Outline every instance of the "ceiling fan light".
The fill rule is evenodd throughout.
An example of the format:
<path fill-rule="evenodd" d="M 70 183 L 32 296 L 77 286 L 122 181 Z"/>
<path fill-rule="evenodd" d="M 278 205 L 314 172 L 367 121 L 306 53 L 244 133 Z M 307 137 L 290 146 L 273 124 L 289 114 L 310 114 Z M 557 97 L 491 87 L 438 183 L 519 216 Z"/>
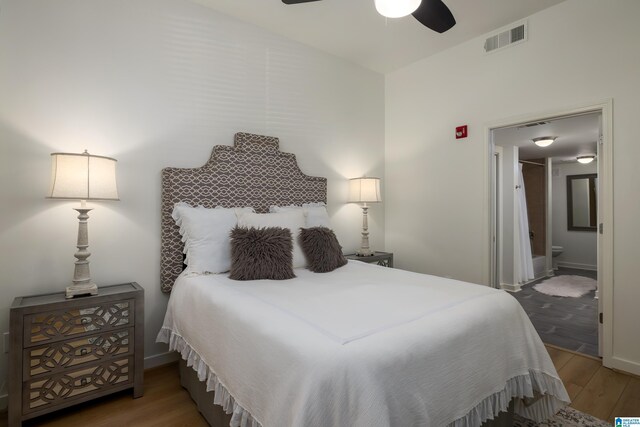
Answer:
<path fill-rule="evenodd" d="M 550 145 L 554 142 L 557 137 L 554 137 L 547 136 L 543 137 L 533 138 L 532 140 L 537 146 L 542 147 L 546 147 Z"/>
<path fill-rule="evenodd" d="M 398 18 L 406 16 L 414 12 L 421 4 L 421 0 L 375 0 L 375 6 L 379 14 L 388 18 Z"/>
<path fill-rule="evenodd" d="M 578 156 L 577 158 L 577 161 L 582 164 L 587 164 L 592 162 L 595 158 L 595 156 L 593 155 L 586 155 L 582 156 Z"/>

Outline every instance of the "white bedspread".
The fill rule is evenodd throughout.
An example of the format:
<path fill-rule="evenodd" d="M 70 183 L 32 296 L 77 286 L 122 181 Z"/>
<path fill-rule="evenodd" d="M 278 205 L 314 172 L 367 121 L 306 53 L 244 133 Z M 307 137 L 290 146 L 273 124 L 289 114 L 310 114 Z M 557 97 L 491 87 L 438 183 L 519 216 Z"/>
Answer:
<path fill-rule="evenodd" d="M 163 327 L 157 338 L 182 354 L 216 394 L 216 401 L 234 414 L 232 425 L 275 427 L 293 426 L 316 427 L 477 426 L 507 406 L 513 396 L 534 397 L 534 391 L 545 396 L 515 405 L 517 413 L 542 422 L 570 401 L 544 346 L 518 302 L 505 292 L 463 282 L 352 261 L 332 273 L 318 274 L 302 269 L 295 269 L 298 278 L 286 281 L 233 281 L 224 275 L 179 278 L 173 288 Z"/>

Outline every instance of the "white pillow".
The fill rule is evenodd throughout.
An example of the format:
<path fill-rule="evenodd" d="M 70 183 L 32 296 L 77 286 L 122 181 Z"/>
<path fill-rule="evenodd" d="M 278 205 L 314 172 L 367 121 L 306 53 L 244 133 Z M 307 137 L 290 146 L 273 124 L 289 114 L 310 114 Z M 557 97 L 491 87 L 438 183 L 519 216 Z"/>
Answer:
<path fill-rule="evenodd" d="M 251 227 L 259 228 L 270 227 L 277 227 L 288 228 L 291 232 L 293 243 L 293 268 L 306 267 L 306 260 L 298 242 L 300 229 L 305 227 L 305 219 L 304 214 L 301 209 L 296 210 L 291 210 L 282 212 L 259 214 L 247 212 L 240 213 L 238 216 L 238 226 L 250 228 Z"/>
<path fill-rule="evenodd" d="M 270 206 L 270 212 L 283 212 L 297 210 L 302 210 L 305 216 L 305 223 L 307 228 L 312 227 L 323 227 L 332 228 L 331 225 L 329 216 L 325 204 L 321 202 L 317 203 L 308 203 L 301 206 L 296 206 L 294 205 L 281 207 L 281 206 Z"/>
<path fill-rule="evenodd" d="M 242 212 L 253 212 L 253 208 L 233 208 L 229 209 L 220 207 L 210 209 L 200 206 L 195 208 L 181 201 L 174 206 L 172 217 L 180 228 L 180 232 L 184 246 L 186 270 L 186 274 L 212 274 L 230 271 L 231 261 L 230 231 L 237 225 L 237 215 Z"/>

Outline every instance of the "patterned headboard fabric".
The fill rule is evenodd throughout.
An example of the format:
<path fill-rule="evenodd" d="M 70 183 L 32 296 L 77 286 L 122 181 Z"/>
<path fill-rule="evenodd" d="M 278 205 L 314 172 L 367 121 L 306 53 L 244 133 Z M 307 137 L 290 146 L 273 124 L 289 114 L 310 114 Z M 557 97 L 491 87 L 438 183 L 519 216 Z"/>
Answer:
<path fill-rule="evenodd" d="M 162 174 L 161 239 L 161 290 L 166 293 L 171 292 L 172 287 L 183 266 L 183 246 L 179 230 L 171 216 L 175 203 L 184 201 L 192 206 L 202 205 L 207 208 L 221 207 L 252 207 L 258 212 L 268 212 L 270 205 L 283 206 L 317 202 L 326 202 L 327 188 L 326 178 L 308 176 L 302 173 L 293 154 L 279 152 L 279 138 L 245 133 L 236 133 L 234 140 L 234 146 L 218 145 L 214 147 L 209 161 L 201 168 L 163 168 Z"/>

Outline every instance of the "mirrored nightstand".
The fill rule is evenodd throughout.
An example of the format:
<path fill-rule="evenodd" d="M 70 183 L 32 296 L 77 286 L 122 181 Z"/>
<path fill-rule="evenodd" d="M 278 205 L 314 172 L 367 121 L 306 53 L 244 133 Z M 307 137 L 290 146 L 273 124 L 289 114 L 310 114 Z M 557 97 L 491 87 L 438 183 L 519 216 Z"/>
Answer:
<path fill-rule="evenodd" d="M 133 397 L 140 397 L 143 393 L 144 313 L 144 290 L 139 284 L 133 282 L 119 285 L 99 287 L 99 295 L 67 299 L 64 292 L 28 296 L 16 298 L 10 310 L 11 337 L 9 384 L 9 426 L 19 426 L 24 421 L 63 408 L 95 398 L 127 389 L 133 389 Z"/>

